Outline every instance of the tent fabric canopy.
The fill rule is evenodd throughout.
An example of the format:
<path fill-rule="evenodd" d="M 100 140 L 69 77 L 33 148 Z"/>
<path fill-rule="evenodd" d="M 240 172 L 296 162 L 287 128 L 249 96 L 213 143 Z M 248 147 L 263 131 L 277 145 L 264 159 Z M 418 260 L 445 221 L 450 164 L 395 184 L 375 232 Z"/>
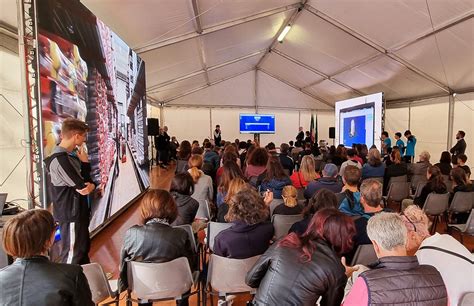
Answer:
<path fill-rule="evenodd" d="M 176 105 L 253 107 L 264 106 L 307 109 L 333 109 L 335 101 L 383 91 L 387 103 L 474 91 L 474 2 L 470 0 L 387 0 L 383 1 L 365 0 L 310 0 L 306 1 L 284 0 L 145 0 L 137 1 L 115 0 L 82 0 L 83 4 L 121 36 L 146 62 L 147 94 L 152 104 Z M 276 38 L 288 23 L 292 27 L 282 44 Z"/>

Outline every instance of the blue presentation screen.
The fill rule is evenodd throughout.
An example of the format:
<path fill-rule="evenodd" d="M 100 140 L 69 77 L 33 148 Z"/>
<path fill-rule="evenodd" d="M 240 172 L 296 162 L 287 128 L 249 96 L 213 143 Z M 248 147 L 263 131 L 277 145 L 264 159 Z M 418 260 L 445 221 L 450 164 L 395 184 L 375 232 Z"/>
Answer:
<path fill-rule="evenodd" d="M 240 133 L 264 134 L 275 134 L 275 115 L 261 114 L 240 114 L 240 118 L 239 122 L 240 126 Z"/>

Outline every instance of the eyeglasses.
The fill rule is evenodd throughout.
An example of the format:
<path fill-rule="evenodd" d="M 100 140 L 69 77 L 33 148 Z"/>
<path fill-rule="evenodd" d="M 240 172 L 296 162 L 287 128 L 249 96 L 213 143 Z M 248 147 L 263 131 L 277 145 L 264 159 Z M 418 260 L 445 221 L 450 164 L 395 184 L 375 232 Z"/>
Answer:
<path fill-rule="evenodd" d="M 417 229 L 414 223 L 405 215 L 404 214 L 403 212 L 401 215 L 402 216 L 404 216 L 409 223 L 413 226 L 414 230 L 414 232 L 417 232 Z"/>

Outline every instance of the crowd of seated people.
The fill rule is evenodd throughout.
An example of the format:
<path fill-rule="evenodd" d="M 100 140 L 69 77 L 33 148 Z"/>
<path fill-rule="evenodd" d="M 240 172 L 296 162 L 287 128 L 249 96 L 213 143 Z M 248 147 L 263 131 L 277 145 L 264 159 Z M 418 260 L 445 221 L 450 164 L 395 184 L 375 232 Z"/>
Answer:
<path fill-rule="evenodd" d="M 440 301 L 450 300 L 452 305 L 472 285 L 458 286 L 451 271 L 443 271 L 437 265 L 453 252 L 469 258 L 462 245 L 448 235 L 429 235 L 429 220 L 420 209 L 430 193 L 451 193 L 450 202 L 455 193 L 474 191 L 465 166 L 466 158 L 459 154 L 455 163 L 443 152 L 439 164 L 431 166 L 429 153 L 423 150 L 417 163 L 406 163 L 402 158 L 403 150 L 400 146 L 386 147 L 383 156 L 377 148 L 368 149 L 366 145 L 355 145 L 348 150 L 342 145 L 337 147 L 317 146 L 299 141 L 293 147 L 283 142 L 279 151 L 273 143 L 263 147 L 255 142 L 222 142 L 221 146 L 216 146 L 206 139 L 201 147 L 197 141 L 191 142 L 184 140 L 177 149 L 176 174 L 172 180 L 170 191 L 149 190 L 141 201 L 141 223 L 128 230 L 124 237 L 121 255 L 119 290 L 127 290 L 127 263 L 131 261 L 156 262 L 167 262 L 180 257 L 187 257 L 192 269 L 199 269 L 197 258 L 188 235 L 184 230 L 172 226 L 188 224 L 194 225 L 200 205 L 210 204 L 211 212 L 210 221 L 230 223 L 230 227 L 215 235 L 213 253 L 218 256 L 239 259 L 261 256 L 247 275 L 246 284 L 257 289 L 254 305 L 279 304 L 314 305 L 319 298 L 321 305 L 339 305 L 343 300 L 350 263 L 359 245 L 374 245 L 377 254 L 384 264 L 372 267 L 373 272 L 366 271 L 363 278 L 356 279 L 351 292 L 344 302 L 345 305 L 364 305 L 353 303 L 359 299 L 367 304 L 379 301 L 370 293 L 387 283 L 380 284 L 365 281 L 392 277 L 385 267 L 394 264 L 387 254 L 401 256 L 407 271 L 420 271 L 420 264 L 429 264 L 439 270 L 438 274 L 427 268 L 432 278 L 424 279 L 423 273 L 411 280 L 419 282 L 420 287 L 426 281 L 435 282 L 433 297 Z M 402 204 L 403 216 L 393 212 L 382 200 L 392 177 L 420 178 L 425 185 L 413 200 L 405 199 Z M 77 297 L 79 293 L 66 288 L 67 298 L 81 300 L 81 305 L 89 303 L 88 289 L 80 268 L 58 267 L 54 269 L 71 271 L 77 283 L 64 282 L 63 286 L 83 286 L 84 297 Z M 301 215 L 301 219 L 292 225 L 287 236 L 277 241 L 271 215 Z M 41 262 L 45 266 L 54 264 L 46 260 L 36 260 L 46 255 L 51 243 L 46 239 L 41 247 L 30 253 L 23 253 L 11 247 L 5 249 L 15 257 Z M 431 254 L 437 250 L 425 246 L 441 247 L 446 242 L 446 253 L 436 253 L 439 259 L 429 259 L 421 254 Z M 27 269 L 31 266 L 18 261 L 13 265 L 18 269 Z M 0 271 L 0 276 L 15 274 L 8 268 Z M 395 242 L 387 244 L 383 235 L 392 235 Z M 280 201 L 271 214 L 270 207 L 273 201 Z M 452 185 L 451 190 L 446 184 L 446 172 Z M 195 232 L 202 230 L 202 226 L 192 226 Z M 400 273 L 400 282 L 406 281 L 405 275 Z M 405 303 L 416 303 L 420 300 L 406 300 Z M 178 302 L 186 306 L 187 298 Z M 404 223 L 404 229 L 394 228 Z M 459 268 L 466 263 L 459 260 Z"/>

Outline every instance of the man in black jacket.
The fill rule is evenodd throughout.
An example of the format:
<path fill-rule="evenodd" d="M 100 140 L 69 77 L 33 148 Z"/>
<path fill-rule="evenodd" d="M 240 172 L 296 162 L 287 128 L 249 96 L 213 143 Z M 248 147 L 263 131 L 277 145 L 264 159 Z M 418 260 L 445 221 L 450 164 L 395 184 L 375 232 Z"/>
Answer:
<path fill-rule="evenodd" d="M 61 132 L 62 139 L 59 145 L 55 147 L 52 154 L 44 160 L 51 179 L 51 190 L 53 206 L 53 213 L 55 220 L 59 223 L 61 235 L 60 261 L 64 263 L 84 264 L 89 263 L 88 253 L 90 249 L 89 224 L 90 212 L 87 197 L 96 187 L 90 176 L 91 169 L 84 143 L 87 137 L 88 127 L 84 122 L 73 118 L 69 118 L 63 121 Z"/>
<path fill-rule="evenodd" d="M 454 156 L 452 157 L 456 157 L 459 155 L 464 154 L 467 146 L 465 139 L 464 141 L 465 133 L 465 132 L 461 130 L 460 129 L 456 135 L 457 143 L 450 149 L 450 153 Z"/>
<path fill-rule="evenodd" d="M 170 145 L 170 138 L 168 134 L 167 133 L 168 129 L 167 126 L 163 126 L 165 127 L 159 129 L 159 134 L 157 137 L 156 135 L 155 144 L 157 151 L 157 160 L 160 166 L 160 167 L 165 168 L 168 164 L 168 160 Z"/>

